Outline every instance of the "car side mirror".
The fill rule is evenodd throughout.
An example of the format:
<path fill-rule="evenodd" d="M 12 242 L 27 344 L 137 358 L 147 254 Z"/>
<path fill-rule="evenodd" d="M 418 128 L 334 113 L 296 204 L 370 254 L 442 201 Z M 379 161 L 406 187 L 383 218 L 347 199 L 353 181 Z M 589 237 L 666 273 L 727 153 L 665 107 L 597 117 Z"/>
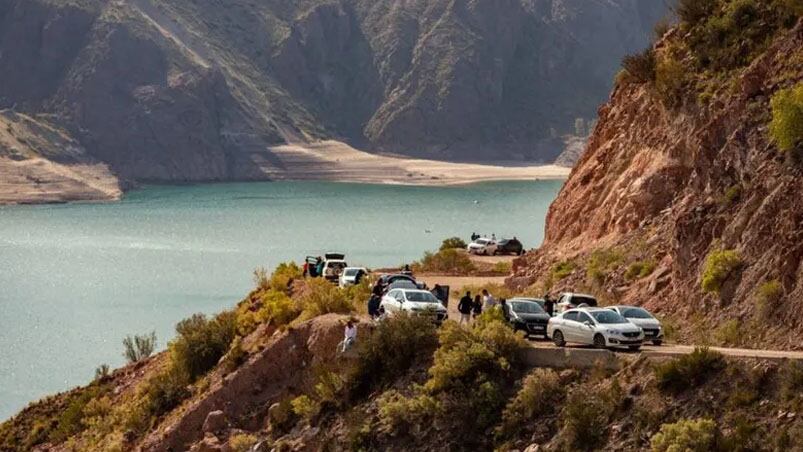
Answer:
<path fill-rule="evenodd" d="M 588 327 L 592 327 L 592 325 L 590 321 L 586 321 L 585 320 L 584 325 Z"/>

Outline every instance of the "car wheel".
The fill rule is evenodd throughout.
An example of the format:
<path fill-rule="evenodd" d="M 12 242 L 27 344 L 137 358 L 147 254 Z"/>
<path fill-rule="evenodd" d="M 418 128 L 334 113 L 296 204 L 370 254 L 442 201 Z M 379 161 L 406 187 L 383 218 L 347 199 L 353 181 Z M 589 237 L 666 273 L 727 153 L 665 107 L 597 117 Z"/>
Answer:
<path fill-rule="evenodd" d="M 603 349 L 606 348 L 606 342 L 604 336 L 601 334 L 596 334 L 593 339 L 593 344 L 595 348 Z"/>
<path fill-rule="evenodd" d="M 556 346 L 561 347 L 565 346 L 566 343 L 563 336 L 562 332 L 558 330 L 553 333 L 553 341 Z"/>
<path fill-rule="evenodd" d="M 662 340 L 654 340 L 652 341 L 653 345 L 657 346 L 661 346 L 662 344 Z"/>
<path fill-rule="evenodd" d="M 629 350 L 634 351 L 639 351 L 641 347 L 640 345 L 631 345 L 633 346 L 629 346 Z"/>

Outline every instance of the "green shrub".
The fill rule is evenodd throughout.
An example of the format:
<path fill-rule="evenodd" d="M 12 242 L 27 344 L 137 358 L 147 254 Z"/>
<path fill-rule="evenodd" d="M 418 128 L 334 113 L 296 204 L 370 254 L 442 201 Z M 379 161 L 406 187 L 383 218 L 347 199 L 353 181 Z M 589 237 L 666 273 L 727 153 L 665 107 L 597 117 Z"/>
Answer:
<path fill-rule="evenodd" d="M 388 433 L 399 433 L 414 425 L 424 425 L 441 413 L 441 406 L 435 398 L 426 394 L 421 394 L 411 397 L 406 397 L 393 389 L 382 394 L 377 400 L 379 420 L 379 430 Z"/>
<path fill-rule="evenodd" d="M 322 278 L 315 278 L 306 280 L 306 286 L 302 293 L 296 300 L 297 306 L 301 308 L 301 313 L 298 320 L 308 320 L 321 315 L 332 313 L 348 314 L 354 310 L 350 300 L 346 296 L 346 292 L 330 282 Z"/>
<path fill-rule="evenodd" d="M 720 353 L 713 351 L 706 347 L 696 347 L 693 352 L 667 362 L 656 365 L 655 374 L 659 388 L 666 390 L 681 391 L 699 386 L 711 375 L 724 369 L 726 365 L 724 358 Z"/>
<path fill-rule="evenodd" d="M 416 272 L 441 273 L 460 275 L 466 275 L 476 270 L 475 266 L 465 251 L 456 249 L 441 250 L 436 253 L 426 252 L 424 256 L 420 261 L 413 264 L 413 267 Z"/>
<path fill-rule="evenodd" d="M 587 267 L 587 276 L 590 282 L 600 285 L 604 283 L 609 273 L 615 269 L 623 260 L 623 256 L 618 252 L 614 250 L 595 250 L 591 255 Z"/>
<path fill-rule="evenodd" d="M 427 359 L 438 345 L 435 326 L 424 317 L 412 316 L 401 313 L 378 324 L 371 334 L 357 342 L 357 361 L 348 379 L 352 392 L 356 396 L 364 396 L 374 389 L 394 381 L 406 372 L 420 359 Z"/>
<path fill-rule="evenodd" d="M 501 261 L 496 263 L 495 263 L 491 270 L 495 273 L 505 275 L 509 275 L 512 271 L 512 263 L 507 261 Z"/>
<path fill-rule="evenodd" d="M 147 379 L 139 391 L 139 398 L 141 402 L 141 410 L 133 410 L 127 424 L 137 426 L 136 431 L 142 432 L 150 426 L 149 420 L 160 416 L 172 410 L 190 395 L 188 387 L 191 383 L 190 377 L 186 370 L 177 368 L 170 364 L 167 368 Z"/>
<path fill-rule="evenodd" d="M 734 346 L 740 345 L 743 341 L 744 332 L 739 321 L 736 319 L 731 319 L 718 327 L 714 332 L 714 336 L 719 344 Z"/>
<path fill-rule="evenodd" d="M 257 289 L 262 290 L 267 290 L 270 288 L 270 284 L 269 277 L 267 271 L 264 267 L 259 267 L 254 270 L 253 275 L 254 283 Z"/>
<path fill-rule="evenodd" d="M 82 389 L 70 398 L 71 399 L 65 408 L 58 417 L 53 430 L 49 432 L 48 441 L 55 443 L 60 443 L 66 440 L 70 437 L 84 430 L 86 426 L 83 422 L 87 405 L 109 391 L 105 386 L 95 384 Z"/>
<path fill-rule="evenodd" d="M 110 377 L 110 366 L 104 363 L 99 366 L 95 369 L 95 381 L 104 381 Z"/>
<path fill-rule="evenodd" d="M 718 1 L 716 0 L 679 0 L 676 8 L 676 12 L 680 20 L 685 23 L 692 26 L 708 18 L 716 9 Z"/>
<path fill-rule="evenodd" d="M 783 295 L 783 288 L 781 284 L 776 278 L 765 282 L 758 288 L 757 295 L 757 309 L 760 316 L 765 319 L 772 317 L 778 307 Z"/>
<path fill-rule="evenodd" d="M 573 273 L 576 268 L 575 262 L 570 261 L 562 261 L 553 265 L 550 271 L 550 275 L 554 281 L 559 281 L 569 276 Z"/>
<path fill-rule="evenodd" d="M 734 250 L 714 250 L 706 258 L 702 278 L 702 290 L 707 293 L 719 293 L 724 282 L 737 270 L 741 267 L 743 263 L 739 253 Z"/>
<path fill-rule="evenodd" d="M 156 336 L 154 331 L 149 334 L 143 335 L 128 336 L 123 340 L 124 350 L 124 356 L 130 364 L 150 357 L 155 349 L 156 343 Z"/>
<path fill-rule="evenodd" d="M 771 100 L 772 118 L 769 128 L 770 137 L 778 146 L 783 151 L 790 151 L 803 141 L 803 83 L 799 83 L 794 87 L 780 90 L 773 95 Z"/>
<path fill-rule="evenodd" d="M 288 263 L 283 263 L 279 264 L 272 274 L 269 281 L 269 287 L 274 290 L 283 292 L 288 294 L 291 286 L 294 280 L 303 278 L 302 270 L 293 261 Z"/>
<path fill-rule="evenodd" d="M 780 385 L 781 395 L 786 399 L 792 399 L 800 396 L 803 391 L 803 362 L 799 361 L 789 361 L 782 369 L 780 373 Z"/>
<path fill-rule="evenodd" d="M 563 389 L 558 375 L 553 369 L 539 369 L 532 372 L 523 380 L 522 385 L 516 396 L 507 403 L 502 415 L 502 423 L 496 430 L 497 436 L 506 437 L 517 433 L 520 429 L 552 411 L 563 394 Z"/>
<path fill-rule="evenodd" d="M 304 419 L 309 420 L 319 412 L 321 406 L 314 400 L 306 395 L 301 395 L 291 401 L 292 408 L 294 413 Z"/>
<path fill-rule="evenodd" d="M 660 429 L 651 439 L 651 447 L 653 452 L 707 452 L 715 449 L 716 441 L 718 434 L 718 430 L 715 422 L 709 419 L 701 419 L 691 420 L 685 419 L 674 423 L 668 424 L 663 424 Z"/>
<path fill-rule="evenodd" d="M 675 58 L 670 56 L 666 56 L 657 63 L 655 70 L 655 88 L 664 105 L 671 108 L 679 106 L 682 100 L 683 93 L 683 89 L 686 83 L 687 69 L 682 63 Z"/>
<path fill-rule="evenodd" d="M 743 187 L 739 184 L 735 184 L 727 189 L 723 197 L 723 202 L 726 206 L 730 206 L 738 202 L 741 198 L 743 191 Z"/>
<path fill-rule="evenodd" d="M 232 342 L 228 351 L 225 355 L 222 363 L 223 367 L 227 372 L 231 372 L 235 370 L 247 360 L 248 354 L 242 347 L 242 337 L 237 335 Z"/>
<path fill-rule="evenodd" d="M 569 393 L 561 414 L 561 423 L 565 440 L 570 450 L 596 450 L 607 435 L 607 423 L 614 408 L 608 399 L 593 388 L 582 386 L 578 386 Z"/>
<path fill-rule="evenodd" d="M 622 66 L 628 75 L 628 79 L 637 83 L 648 83 L 654 81 L 656 77 L 656 59 L 654 50 L 650 47 L 639 53 L 627 55 L 622 59 Z"/>
<path fill-rule="evenodd" d="M 204 314 L 196 314 L 178 323 L 176 329 L 178 336 L 170 345 L 170 357 L 172 363 L 180 373 L 185 373 L 192 382 L 215 366 L 223 355 L 228 351 L 236 333 L 237 321 L 235 312 L 225 311 L 214 318 L 208 319 Z"/>
<path fill-rule="evenodd" d="M 255 435 L 247 433 L 236 433 L 231 436 L 228 441 L 230 452 L 247 452 L 258 442 L 258 438 Z"/>
<path fill-rule="evenodd" d="M 444 239 L 440 247 L 440 252 L 448 249 L 466 249 L 467 245 L 465 241 L 458 237 L 452 237 L 450 238 Z"/>
<path fill-rule="evenodd" d="M 625 278 L 629 280 L 641 279 L 646 277 L 653 273 L 655 269 L 656 265 L 655 261 L 649 260 L 651 261 L 641 261 L 633 263 L 629 265 L 625 273 Z"/>

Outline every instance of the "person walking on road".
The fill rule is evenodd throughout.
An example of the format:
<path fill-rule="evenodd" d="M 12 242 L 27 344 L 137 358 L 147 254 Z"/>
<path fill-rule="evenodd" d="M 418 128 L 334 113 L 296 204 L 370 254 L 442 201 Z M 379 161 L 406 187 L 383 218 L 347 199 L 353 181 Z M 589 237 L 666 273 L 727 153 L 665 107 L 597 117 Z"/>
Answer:
<path fill-rule="evenodd" d="M 482 313 L 482 304 L 481 297 L 478 293 L 474 298 L 472 305 L 472 309 L 473 313 L 472 317 L 475 319 Z"/>
<path fill-rule="evenodd" d="M 544 297 L 544 308 L 547 314 L 551 317 L 553 316 L 554 310 L 554 303 L 551 299 L 548 293 Z"/>
<path fill-rule="evenodd" d="M 489 293 L 487 289 L 483 289 L 482 292 L 483 306 L 483 310 L 487 311 L 495 307 L 497 303 L 493 296 Z"/>
<path fill-rule="evenodd" d="M 468 324 L 470 320 L 470 315 L 472 311 L 472 301 L 470 292 L 466 292 L 466 293 L 460 300 L 457 307 L 461 315 L 459 324 Z"/>

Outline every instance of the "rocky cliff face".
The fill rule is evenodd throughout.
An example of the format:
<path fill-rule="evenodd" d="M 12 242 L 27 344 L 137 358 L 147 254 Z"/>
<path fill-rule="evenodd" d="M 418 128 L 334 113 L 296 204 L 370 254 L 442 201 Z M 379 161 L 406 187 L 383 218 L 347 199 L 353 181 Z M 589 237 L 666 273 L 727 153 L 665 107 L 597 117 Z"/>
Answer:
<path fill-rule="evenodd" d="M 0 0 L 0 106 L 32 114 L 49 113 L 94 156 L 125 180 L 188 181 L 265 178 L 265 167 L 281 165 L 268 148 L 273 144 L 322 138 L 340 138 L 367 148 L 449 159 L 521 159 L 551 162 L 559 151 L 558 146 L 538 146 L 539 140 L 552 139 L 573 127 L 575 117 L 589 118 L 609 88 L 619 57 L 645 44 L 653 23 L 666 12 L 663 0 L 618 0 L 602 3 L 571 0 L 446 1 L 370 2 L 357 0 L 285 2 L 122 0 Z"/>
<path fill-rule="evenodd" d="M 588 290 L 609 302 L 642 304 L 675 320 L 685 335 L 738 345 L 749 345 L 763 342 L 803 349 L 800 333 L 803 328 L 800 303 L 803 298 L 803 215 L 801 166 L 794 150 L 780 151 L 767 130 L 772 116 L 770 99 L 782 89 L 799 84 L 803 77 L 803 23 L 794 24 L 800 14 L 762 5 L 752 20 L 780 24 L 765 31 L 745 60 L 711 72 L 703 72 L 694 39 L 712 23 L 683 24 L 659 41 L 653 53 L 657 66 L 654 81 L 635 82 L 622 76 L 608 103 L 599 109 L 599 121 L 585 153 L 548 213 L 544 247 L 518 261 L 512 285 L 534 284 L 542 290 Z M 750 31 L 757 22 L 743 23 L 741 47 L 750 48 Z M 711 16 L 729 18 L 730 11 L 726 6 Z M 675 63 L 693 70 L 667 70 Z M 730 48 L 716 48 L 723 56 Z"/>

